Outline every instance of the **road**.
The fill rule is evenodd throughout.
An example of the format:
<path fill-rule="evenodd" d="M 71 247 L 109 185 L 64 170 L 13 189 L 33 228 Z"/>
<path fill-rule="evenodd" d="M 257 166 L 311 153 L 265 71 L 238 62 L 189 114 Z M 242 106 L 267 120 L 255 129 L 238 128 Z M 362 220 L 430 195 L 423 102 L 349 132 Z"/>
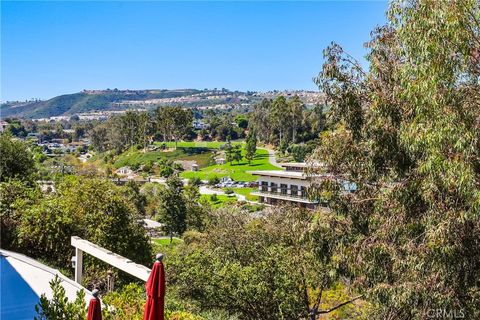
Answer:
<path fill-rule="evenodd" d="M 222 190 L 213 189 L 207 186 L 200 186 L 199 189 L 200 194 L 204 194 L 209 195 L 213 194 L 222 195 L 226 195 L 224 191 Z M 252 203 L 254 202 L 247 200 L 245 196 L 240 194 L 234 193 L 234 194 L 237 198 L 238 201 L 244 201 Z"/>
<path fill-rule="evenodd" d="M 258 148 L 261 149 L 268 151 L 269 156 L 269 160 L 270 164 L 275 165 L 273 166 L 281 167 L 279 163 L 276 161 L 275 152 L 274 150 L 266 148 Z"/>

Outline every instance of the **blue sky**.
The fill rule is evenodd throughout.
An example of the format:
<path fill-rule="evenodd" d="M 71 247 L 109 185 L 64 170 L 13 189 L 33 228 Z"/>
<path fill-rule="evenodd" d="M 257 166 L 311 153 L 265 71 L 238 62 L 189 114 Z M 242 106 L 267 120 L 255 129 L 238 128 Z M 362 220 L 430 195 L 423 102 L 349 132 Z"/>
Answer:
<path fill-rule="evenodd" d="M 45 99 L 61 94 L 77 92 L 84 89 L 211 88 L 227 88 L 233 90 L 316 89 L 312 79 L 322 66 L 322 51 L 332 40 L 340 43 L 354 57 L 362 59 L 366 52 L 363 46 L 374 26 L 385 23 L 386 1 L 248 2 L 96 2 L 49 2 L 1 2 L 1 100 L 40 98 Z"/>

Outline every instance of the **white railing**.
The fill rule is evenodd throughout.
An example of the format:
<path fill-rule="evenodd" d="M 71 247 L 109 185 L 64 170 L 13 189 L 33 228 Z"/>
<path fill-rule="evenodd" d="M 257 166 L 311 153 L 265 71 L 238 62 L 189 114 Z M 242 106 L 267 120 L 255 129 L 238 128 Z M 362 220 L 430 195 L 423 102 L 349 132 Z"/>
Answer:
<path fill-rule="evenodd" d="M 135 263 L 129 259 L 115 253 L 76 236 L 71 236 L 71 244 L 75 249 L 75 281 L 81 285 L 82 280 L 83 260 L 83 252 L 87 253 L 113 266 L 144 281 L 147 281 L 151 270 L 145 266 Z"/>

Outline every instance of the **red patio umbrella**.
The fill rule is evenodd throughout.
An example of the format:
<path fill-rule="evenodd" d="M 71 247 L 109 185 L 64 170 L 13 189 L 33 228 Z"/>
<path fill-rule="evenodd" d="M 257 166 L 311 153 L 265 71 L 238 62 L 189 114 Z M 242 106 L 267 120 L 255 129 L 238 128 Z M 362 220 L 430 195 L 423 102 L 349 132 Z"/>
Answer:
<path fill-rule="evenodd" d="M 162 254 L 157 254 L 155 261 L 148 279 L 146 283 L 146 288 L 147 300 L 145 305 L 144 314 L 144 320 L 164 320 L 164 308 L 165 286 L 165 275 L 164 266 L 162 262 L 163 256 Z"/>
<path fill-rule="evenodd" d="M 102 320 L 101 305 L 100 299 L 97 297 L 98 293 L 98 289 L 94 289 L 92 292 L 93 297 L 90 301 L 88 309 L 87 320 Z"/>

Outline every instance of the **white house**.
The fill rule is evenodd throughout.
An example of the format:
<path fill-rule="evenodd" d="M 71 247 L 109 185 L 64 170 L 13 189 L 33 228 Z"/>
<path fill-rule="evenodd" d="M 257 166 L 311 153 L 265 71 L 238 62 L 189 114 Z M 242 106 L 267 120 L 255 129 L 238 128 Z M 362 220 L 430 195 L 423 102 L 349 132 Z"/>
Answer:
<path fill-rule="evenodd" d="M 226 163 L 226 159 L 224 158 L 216 158 L 215 160 L 216 164 L 224 164 Z"/>
<path fill-rule="evenodd" d="M 195 119 L 192 124 L 194 128 L 194 129 L 198 130 L 207 129 L 211 126 L 210 125 L 205 123 L 201 120 Z"/>
<path fill-rule="evenodd" d="M 129 166 L 125 166 L 123 167 L 122 167 L 116 170 L 115 173 L 119 175 L 126 175 L 128 176 L 133 174 L 133 170 L 128 167 Z"/>
<path fill-rule="evenodd" d="M 5 130 L 9 125 L 9 123 L 5 121 L 1 120 L 0 121 L 0 132 L 6 131 Z"/>
<path fill-rule="evenodd" d="M 259 176 L 258 183 L 258 191 L 251 194 L 259 196 L 259 202 L 272 205 L 284 203 L 295 203 L 302 207 L 313 209 L 318 205 L 318 201 L 312 200 L 307 197 L 307 189 L 310 185 L 309 177 L 305 173 L 306 164 L 302 163 L 286 163 L 281 165 L 286 169 L 285 171 L 279 170 L 254 171 L 249 173 Z"/>
<path fill-rule="evenodd" d="M 259 197 L 259 202 L 274 205 L 284 203 L 293 203 L 306 208 L 313 209 L 321 204 L 316 199 L 310 199 L 307 195 L 307 191 L 311 184 L 312 179 L 334 178 L 329 174 L 315 175 L 311 176 L 306 173 L 307 163 L 284 163 L 280 165 L 286 169 L 284 170 L 253 171 L 249 173 L 259 176 L 258 183 L 258 191 L 251 193 Z M 341 181 L 345 192 L 352 192 L 356 190 L 356 185 L 347 181 Z M 316 165 L 321 167 L 321 164 Z"/>

